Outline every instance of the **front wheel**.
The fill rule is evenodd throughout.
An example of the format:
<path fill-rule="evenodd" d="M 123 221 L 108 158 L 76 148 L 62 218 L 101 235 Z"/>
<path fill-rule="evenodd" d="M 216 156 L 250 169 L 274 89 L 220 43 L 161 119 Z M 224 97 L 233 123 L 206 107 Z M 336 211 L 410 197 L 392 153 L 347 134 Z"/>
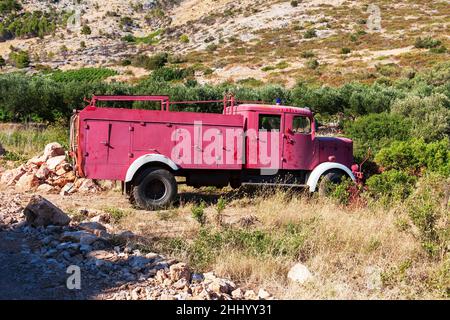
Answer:
<path fill-rule="evenodd" d="M 174 200 L 177 194 L 177 183 L 172 173 L 164 169 L 147 169 L 140 175 L 138 183 L 132 188 L 132 198 L 137 206 L 142 209 L 149 210 L 164 208 L 170 205 Z"/>
<path fill-rule="evenodd" d="M 328 173 L 322 177 L 319 186 L 319 195 L 324 197 L 330 195 L 332 191 L 334 186 L 341 183 L 344 176 L 344 174 L 340 172 L 330 172 Z"/>

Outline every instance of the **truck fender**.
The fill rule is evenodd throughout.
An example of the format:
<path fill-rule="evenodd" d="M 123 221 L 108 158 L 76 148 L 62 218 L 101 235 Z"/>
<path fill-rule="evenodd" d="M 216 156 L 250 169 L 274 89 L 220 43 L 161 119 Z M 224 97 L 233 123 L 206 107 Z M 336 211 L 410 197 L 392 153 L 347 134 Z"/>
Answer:
<path fill-rule="evenodd" d="M 140 157 L 135 160 L 130 166 L 127 171 L 125 181 L 127 183 L 132 181 L 137 171 L 143 166 L 149 163 L 160 163 L 166 165 L 175 171 L 179 170 L 179 167 L 169 158 L 163 155 L 159 154 L 148 154 Z"/>
<path fill-rule="evenodd" d="M 330 162 L 326 162 L 319 165 L 310 173 L 307 182 L 308 187 L 309 185 L 310 191 L 311 192 L 315 192 L 319 181 L 321 176 L 326 172 L 333 169 L 340 170 L 344 171 L 353 181 L 357 181 L 354 175 L 350 169 L 344 165 L 338 163 Z"/>

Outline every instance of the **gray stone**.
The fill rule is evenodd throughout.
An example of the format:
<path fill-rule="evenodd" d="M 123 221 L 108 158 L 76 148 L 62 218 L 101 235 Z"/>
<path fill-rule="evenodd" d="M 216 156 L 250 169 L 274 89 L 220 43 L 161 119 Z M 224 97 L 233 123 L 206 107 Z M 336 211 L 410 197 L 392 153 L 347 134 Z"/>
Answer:
<path fill-rule="evenodd" d="M 99 239 L 98 238 L 98 237 L 86 231 L 79 230 L 81 231 L 64 232 L 61 237 L 61 240 L 66 241 L 78 242 L 83 245 L 90 245 Z"/>
<path fill-rule="evenodd" d="M 203 281 L 204 279 L 204 278 L 203 274 L 195 273 L 193 273 L 191 277 L 191 281 L 194 283 L 199 283 Z"/>
<path fill-rule="evenodd" d="M 89 232 L 93 233 L 97 231 L 106 231 L 106 227 L 101 224 L 97 222 L 82 222 L 84 223 L 80 223 L 78 227 Z"/>
<path fill-rule="evenodd" d="M 24 214 L 28 223 L 35 227 L 53 225 L 63 226 L 69 224 L 71 220 L 64 212 L 50 202 L 44 198 L 40 196 L 33 196 L 29 203 L 25 209 Z"/>

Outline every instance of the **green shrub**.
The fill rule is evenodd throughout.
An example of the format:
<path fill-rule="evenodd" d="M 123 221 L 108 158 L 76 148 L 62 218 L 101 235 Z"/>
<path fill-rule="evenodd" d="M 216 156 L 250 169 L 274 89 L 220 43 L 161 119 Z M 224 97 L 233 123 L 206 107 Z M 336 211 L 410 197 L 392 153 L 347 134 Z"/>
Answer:
<path fill-rule="evenodd" d="M 38 37 L 42 38 L 46 35 L 53 33 L 56 30 L 57 26 L 61 26 L 65 24 L 67 20 L 67 16 L 61 12 L 58 12 L 54 10 L 45 11 L 39 11 L 38 10 L 31 12 L 27 11 L 22 13 L 11 12 L 3 16 L 0 23 L 0 41 L 8 40 L 17 37 Z"/>
<path fill-rule="evenodd" d="M 334 183 L 330 182 L 330 197 L 335 200 L 340 204 L 344 205 L 348 205 L 350 203 L 351 191 L 351 187 L 355 186 L 354 185 L 354 182 L 350 179 L 346 177 L 344 177 L 341 182 L 342 183 L 336 184 L 332 184 Z"/>
<path fill-rule="evenodd" d="M 190 41 L 189 37 L 187 36 L 189 35 L 184 34 L 179 37 L 180 42 L 185 43 L 189 43 Z"/>
<path fill-rule="evenodd" d="M 191 209 L 192 216 L 199 224 L 203 226 L 206 222 L 206 215 L 204 211 L 206 205 L 203 201 L 200 205 L 193 205 Z"/>
<path fill-rule="evenodd" d="M 413 225 L 417 228 L 418 234 L 422 242 L 422 246 L 430 255 L 443 258 L 450 242 L 450 217 L 449 204 L 450 180 L 440 175 L 432 174 L 421 178 L 417 184 L 417 188 L 406 202 L 407 211 Z"/>
<path fill-rule="evenodd" d="M 380 150 L 375 159 L 380 165 L 387 169 L 405 170 L 412 174 L 419 174 L 424 170 L 440 173 L 445 176 L 450 176 L 450 142 L 448 138 L 442 140 L 429 143 L 425 143 L 423 139 L 416 139 L 400 142 L 401 141 L 394 142 L 389 146 Z"/>
<path fill-rule="evenodd" d="M 108 208 L 104 208 L 104 211 L 110 215 L 112 219 L 113 222 L 116 223 L 120 222 L 128 213 L 128 212 L 120 208 L 114 207 L 106 207 Z"/>
<path fill-rule="evenodd" d="M 379 114 L 371 114 L 359 118 L 354 121 L 348 121 L 344 123 L 344 130 L 346 134 L 354 140 L 355 146 L 355 155 L 362 156 L 367 153 L 367 152 L 370 147 L 375 155 L 380 149 L 389 145 L 394 141 L 398 140 L 401 141 L 408 140 L 410 137 L 411 126 L 410 121 L 399 115 L 394 115 L 386 113 L 381 113 Z"/>
<path fill-rule="evenodd" d="M 289 67 L 289 63 L 286 61 L 281 61 L 279 62 L 274 66 L 278 69 L 284 69 Z"/>
<path fill-rule="evenodd" d="M 416 182 L 416 177 L 412 176 L 406 172 L 395 170 L 390 170 L 370 177 L 366 182 L 367 188 L 369 195 L 375 199 L 380 200 L 385 203 L 389 203 L 393 201 L 401 201 L 407 198 L 412 191 Z"/>
<path fill-rule="evenodd" d="M 424 48 L 428 49 L 433 48 L 440 46 L 442 42 L 439 40 L 431 38 L 433 37 L 428 37 L 422 38 L 420 37 L 416 39 L 415 43 L 415 47 L 418 48 Z"/>
<path fill-rule="evenodd" d="M 154 70 L 151 76 L 152 79 L 160 81 L 170 81 L 181 80 L 194 75 L 194 71 L 192 68 L 182 69 L 166 67 L 164 67 Z"/>
<path fill-rule="evenodd" d="M 216 214 L 215 218 L 216 222 L 217 225 L 222 226 L 223 224 L 223 216 L 222 214 L 225 209 L 227 204 L 226 200 L 222 197 L 220 197 L 216 205 Z"/>
<path fill-rule="evenodd" d="M 434 94 L 428 97 L 410 96 L 403 99 L 396 100 L 392 105 L 391 112 L 411 119 L 412 129 L 412 136 L 425 139 L 426 142 L 442 139 L 450 133 L 450 98 L 449 98 L 443 94 Z"/>
<path fill-rule="evenodd" d="M 295 0 L 292 0 L 290 3 L 292 7 L 298 7 L 299 1 Z"/>
<path fill-rule="evenodd" d="M 89 27 L 91 26 L 85 25 L 84 25 L 81 30 L 81 34 L 86 35 L 90 35 L 92 32 L 91 28 Z"/>
<path fill-rule="evenodd" d="M 433 48 L 430 49 L 430 52 L 437 54 L 443 54 L 447 52 L 448 51 L 446 47 L 443 45 Z"/>
<path fill-rule="evenodd" d="M 301 53 L 301 57 L 304 58 L 313 58 L 315 55 L 313 51 L 305 51 Z"/>
<path fill-rule="evenodd" d="M 351 49 L 347 47 L 343 47 L 342 49 L 341 47 L 341 54 L 345 55 L 351 53 Z"/>
<path fill-rule="evenodd" d="M 206 47 L 206 50 L 209 52 L 213 52 L 217 50 L 218 48 L 218 46 L 216 44 L 212 43 L 210 44 Z"/>
<path fill-rule="evenodd" d="M 125 42 L 132 43 L 136 42 L 136 38 L 132 35 L 130 34 L 126 34 L 128 35 L 123 36 L 121 40 Z"/>
<path fill-rule="evenodd" d="M 20 69 L 29 67 L 30 63 L 30 59 L 29 55 L 27 51 L 14 51 L 10 53 L 9 58 L 14 66 Z"/>
<path fill-rule="evenodd" d="M 316 59 L 311 59 L 309 60 L 308 60 L 306 64 L 307 68 L 314 70 L 318 68 L 320 64 L 318 60 Z"/>
<path fill-rule="evenodd" d="M 13 11 L 18 11 L 22 9 L 22 7 L 20 3 L 18 1 L 14 0 L 4 0 L 0 1 L 0 13 L 2 14 L 9 13 Z"/>
<path fill-rule="evenodd" d="M 315 29 L 308 29 L 304 34 L 304 38 L 307 39 L 309 39 L 317 37 L 317 33 Z"/>
<path fill-rule="evenodd" d="M 148 70 L 154 70 L 163 67 L 168 61 L 168 54 L 164 52 L 160 52 L 162 53 L 157 53 L 151 56 L 143 55 L 139 55 L 133 58 L 132 63 L 134 66 L 138 67 L 142 67 Z"/>

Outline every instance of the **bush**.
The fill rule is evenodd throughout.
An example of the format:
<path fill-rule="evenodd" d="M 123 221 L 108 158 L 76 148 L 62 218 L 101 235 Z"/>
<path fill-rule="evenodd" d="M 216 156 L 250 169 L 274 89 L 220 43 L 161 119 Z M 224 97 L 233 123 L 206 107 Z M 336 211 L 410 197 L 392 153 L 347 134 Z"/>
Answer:
<path fill-rule="evenodd" d="M 419 180 L 416 189 L 406 202 L 407 211 L 412 223 L 417 229 L 419 238 L 421 239 L 423 248 L 431 255 L 443 258 L 450 240 L 449 211 L 448 212 L 449 198 L 448 199 L 450 180 L 440 175 L 433 174 L 426 176 Z"/>
<path fill-rule="evenodd" d="M 218 48 L 218 46 L 216 44 L 212 43 L 210 44 L 206 47 L 206 50 L 209 52 L 213 52 L 217 50 Z"/>
<path fill-rule="evenodd" d="M 29 55 L 27 51 L 14 51 L 10 53 L 9 58 L 14 66 L 20 69 L 29 67 L 30 63 L 30 59 Z"/>
<path fill-rule="evenodd" d="M 447 52 L 447 48 L 443 45 L 441 45 L 441 46 L 433 48 L 430 49 L 430 52 L 437 54 L 443 54 Z"/>
<path fill-rule="evenodd" d="M 343 47 L 342 49 L 341 47 L 341 54 L 345 54 L 344 55 L 351 53 L 351 49 L 347 47 Z"/>
<path fill-rule="evenodd" d="M 428 142 L 441 139 L 448 135 L 450 132 L 450 99 L 443 94 L 434 94 L 428 97 L 409 96 L 404 99 L 397 100 L 392 104 L 391 111 L 392 113 L 401 115 L 410 119 L 412 124 L 412 136 L 425 139 Z"/>
<path fill-rule="evenodd" d="M 309 39 L 317 37 L 317 33 L 315 29 L 308 29 L 304 34 L 304 38 L 307 39 Z"/>
<path fill-rule="evenodd" d="M 308 60 L 306 64 L 307 68 L 314 70 L 318 68 L 320 64 L 318 60 L 316 59 L 311 59 L 309 60 Z"/>
<path fill-rule="evenodd" d="M 17 37 L 38 37 L 43 38 L 45 35 L 50 34 L 56 30 L 57 26 L 64 25 L 66 17 L 62 14 L 53 10 L 45 12 L 41 11 L 26 12 L 20 13 L 11 13 L 2 17 L 0 24 L 0 41 L 7 40 Z"/>
<path fill-rule="evenodd" d="M 334 183 L 330 182 L 330 197 L 335 200 L 340 204 L 344 205 L 348 205 L 350 202 L 352 194 L 352 192 L 351 188 L 354 187 L 355 183 L 349 178 L 348 177 L 344 177 L 341 182 L 342 183 L 336 184 L 332 184 Z"/>
<path fill-rule="evenodd" d="M 181 41 L 179 42 L 185 43 L 189 43 L 190 41 L 189 37 L 187 36 L 189 35 L 184 34 L 182 35 L 181 35 L 179 39 Z"/>
<path fill-rule="evenodd" d="M 424 48 L 428 49 L 437 47 L 443 43 L 439 40 L 431 38 L 433 37 L 428 37 L 422 38 L 420 37 L 416 39 L 415 43 L 415 47 L 418 48 Z"/>
<path fill-rule="evenodd" d="M 178 69 L 167 67 L 164 67 L 157 69 L 152 73 L 151 78 L 155 80 L 162 81 L 168 81 L 181 80 L 194 75 L 194 71 L 192 68 L 182 69 Z"/>
<path fill-rule="evenodd" d="M 299 2 L 300 1 L 294 0 L 290 2 L 291 6 L 294 7 L 298 7 Z"/>
<path fill-rule="evenodd" d="M 81 34 L 86 35 L 90 35 L 92 32 L 91 28 L 87 25 L 84 25 L 81 30 Z"/>
<path fill-rule="evenodd" d="M 380 150 L 380 151 L 375 158 L 376 162 L 387 169 L 394 169 L 407 171 L 412 174 L 420 174 L 424 170 L 440 173 L 445 176 L 450 176 L 450 142 L 448 138 L 438 141 L 427 144 L 423 139 L 415 139 L 402 142 L 396 141 L 389 146 Z"/>
<path fill-rule="evenodd" d="M 304 58 L 313 58 L 315 55 L 313 51 L 305 51 L 301 53 L 301 57 Z"/>
<path fill-rule="evenodd" d="M 195 220 L 203 226 L 206 222 L 206 216 L 204 210 L 206 205 L 203 202 L 199 205 L 195 205 L 191 208 L 192 216 Z"/>
<path fill-rule="evenodd" d="M 148 70 L 154 70 L 163 67 L 168 61 L 168 54 L 164 52 L 160 52 L 162 53 L 157 53 L 151 56 L 141 55 L 136 56 L 132 61 L 132 64 L 137 67 L 142 67 Z"/>
<path fill-rule="evenodd" d="M 408 197 L 413 190 L 417 178 L 405 172 L 396 170 L 389 170 L 377 175 L 370 177 L 366 182 L 368 192 L 370 196 L 377 200 L 380 200 L 386 204 L 396 201 L 402 201 Z"/>
<path fill-rule="evenodd" d="M 0 1 L 0 13 L 2 14 L 9 13 L 13 11 L 18 11 L 22 9 L 22 7 L 20 3 L 18 1 L 14 0 L 4 0 Z"/>
<path fill-rule="evenodd" d="M 410 139 L 411 123 L 402 116 L 385 113 L 380 114 L 372 114 L 358 118 L 354 121 L 348 121 L 344 123 L 344 130 L 346 134 L 354 140 L 355 146 L 355 156 L 363 156 L 370 147 L 375 155 L 380 149 L 389 145 L 394 141 L 398 140 L 402 141 Z"/>

